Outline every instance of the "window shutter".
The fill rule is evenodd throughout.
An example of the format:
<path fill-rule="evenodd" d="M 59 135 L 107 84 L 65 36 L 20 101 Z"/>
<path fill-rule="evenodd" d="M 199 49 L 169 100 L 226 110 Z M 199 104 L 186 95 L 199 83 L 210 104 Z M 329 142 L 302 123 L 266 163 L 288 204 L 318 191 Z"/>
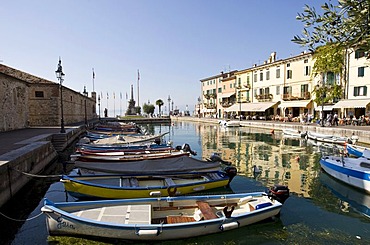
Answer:
<path fill-rule="evenodd" d="M 364 86 L 364 94 L 362 95 L 367 96 L 367 86 Z"/>

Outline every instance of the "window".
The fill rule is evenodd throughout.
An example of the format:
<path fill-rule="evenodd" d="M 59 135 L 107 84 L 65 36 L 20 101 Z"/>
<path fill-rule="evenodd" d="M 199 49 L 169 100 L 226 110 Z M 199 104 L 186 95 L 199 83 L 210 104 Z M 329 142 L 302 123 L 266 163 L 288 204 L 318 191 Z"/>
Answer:
<path fill-rule="evenodd" d="M 222 87 L 218 88 L 218 93 L 222 93 L 222 88 L 220 88 Z"/>
<path fill-rule="evenodd" d="M 264 89 L 262 88 L 259 89 L 259 94 L 262 95 L 264 94 Z"/>
<path fill-rule="evenodd" d="M 290 63 L 286 63 L 288 64 L 285 66 L 290 67 Z"/>
<path fill-rule="evenodd" d="M 269 87 L 265 88 L 265 94 L 270 94 L 269 89 Z"/>
<path fill-rule="evenodd" d="M 270 80 L 270 72 L 268 69 L 266 72 L 266 80 Z"/>
<path fill-rule="evenodd" d="M 356 59 L 361 58 L 365 56 L 365 51 L 361 49 L 359 49 L 355 51 L 355 57 Z"/>
<path fill-rule="evenodd" d="M 263 72 L 261 70 L 260 75 L 260 81 L 263 81 Z"/>
<path fill-rule="evenodd" d="M 44 92 L 42 91 L 35 91 L 35 97 L 43 98 L 44 96 Z"/>
<path fill-rule="evenodd" d="M 250 76 L 247 76 L 247 82 L 249 85 L 250 81 Z"/>
<path fill-rule="evenodd" d="M 363 77 L 364 75 L 364 68 L 366 67 L 358 67 L 358 77 Z"/>
<path fill-rule="evenodd" d="M 352 95 L 357 96 L 366 96 L 367 94 L 367 87 L 365 86 L 360 86 L 358 87 L 354 87 L 354 94 Z"/>
<path fill-rule="evenodd" d="M 333 72 L 327 72 L 326 75 L 326 79 L 325 83 L 330 85 L 334 85 L 335 80 L 335 76 Z"/>
<path fill-rule="evenodd" d="M 304 69 L 304 76 L 309 76 L 310 74 L 311 67 L 309 66 L 305 66 Z"/>
<path fill-rule="evenodd" d="M 292 70 L 287 70 L 287 79 L 291 79 L 292 77 Z"/>
<path fill-rule="evenodd" d="M 276 95 L 280 95 L 280 86 L 276 86 Z"/>
<path fill-rule="evenodd" d="M 306 59 L 305 58 L 304 63 L 308 63 L 308 59 Z"/>
<path fill-rule="evenodd" d="M 254 82 L 257 82 L 257 73 L 255 73 L 254 76 Z"/>
<path fill-rule="evenodd" d="M 280 68 L 277 68 L 276 71 L 276 78 L 280 78 Z"/>

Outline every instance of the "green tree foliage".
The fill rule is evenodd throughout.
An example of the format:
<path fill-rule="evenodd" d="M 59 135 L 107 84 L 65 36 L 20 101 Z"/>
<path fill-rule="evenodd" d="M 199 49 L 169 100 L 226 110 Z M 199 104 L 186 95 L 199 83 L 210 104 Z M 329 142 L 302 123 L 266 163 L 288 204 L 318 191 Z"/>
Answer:
<path fill-rule="evenodd" d="M 298 13 L 296 19 L 300 21 L 305 25 L 301 36 L 297 35 L 291 40 L 298 44 L 309 48 L 310 51 L 315 51 L 317 47 L 331 43 L 335 43 L 344 49 L 349 47 L 356 48 L 360 48 L 366 51 L 370 51 L 370 9 L 370 0 L 338 0 L 338 5 L 334 5 L 331 3 L 324 3 L 321 7 L 322 13 L 318 13 L 315 8 L 305 5 L 303 13 Z M 368 53 L 368 59 L 370 54 Z"/>
<path fill-rule="evenodd" d="M 164 104 L 163 100 L 159 99 L 156 101 L 156 104 L 159 108 L 159 113 L 161 116 L 161 108 Z"/>
<path fill-rule="evenodd" d="M 143 112 L 147 114 L 153 114 L 155 109 L 155 106 L 151 104 L 148 104 L 144 103 L 143 108 Z"/>

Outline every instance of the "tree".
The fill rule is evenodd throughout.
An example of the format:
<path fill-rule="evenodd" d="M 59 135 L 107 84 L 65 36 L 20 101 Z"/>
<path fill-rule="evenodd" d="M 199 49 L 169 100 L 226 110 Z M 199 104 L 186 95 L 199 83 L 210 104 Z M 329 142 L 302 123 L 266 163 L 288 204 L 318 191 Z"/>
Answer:
<path fill-rule="evenodd" d="M 159 115 L 161 115 L 161 108 L 164 104 L 163 100 L 159 99 L 156 101 L 156 104 L 159 108 Z"/>
<path fill-rule="evenodd" d="M 370 18 L 370 0 L 338 0 L 338 5 L 334 5 L 330 3 L 324 3 L 321 7 L 323 14 L 318 14 L 315 8 L 307 6 L 306 4 L 303 13 L 298 13 L 296 19 L 300 21 L 304 24 L 304 28 L 302 32 L 302 36 L 297 35 L 291 40 L 298 44 L 309 48 L 310 51 L 315 51 L 317 47 L 331 43 L 335 43 L 339 45 L 344 49 L 353 48 L 360 48 L 368 52 L 366 57 L 370 58 L 370 30 L 369 24 Z"/>
<path fill-rule="evenodd" d="M 367 58 L 370 58 L 370 28 L 369 24 L 370 16 L 370 0 L 338 0 L 338 5 L 334 5 L 330 3 L 325 3 L 321 6 L 322 14 L 320 14 L 312 7 L 305 5 L 304 13 L 298 13 L 296 19 L 302 22 L 304 25 L 302 36 L 297 35 L 291 40 L 294 42 L 309 49 L 314 55 L 315 60 L 314 75 L 322 74 L 332 72 L 340 75 L 341 80 L 340 84 L 333 84 L 331 89 L 324 88 L 319 90 L 318 87 L 313 91 L 316 95 L 316 102 L 323 103 L 336 98 L 346 98 L 347 91 L 343 88 L 347 87 L 348 80 L 347 75 L 347 65 L 350 49 L 355 50 L 359 49 L 367 51 Z"/>
<path fill-rule="evenodd" d="M 144 113 L 149 114 L 153 114 L 155 109 L 155 106 L 151 104 L 148 104 L 144 103 L 143 108 Z"/>

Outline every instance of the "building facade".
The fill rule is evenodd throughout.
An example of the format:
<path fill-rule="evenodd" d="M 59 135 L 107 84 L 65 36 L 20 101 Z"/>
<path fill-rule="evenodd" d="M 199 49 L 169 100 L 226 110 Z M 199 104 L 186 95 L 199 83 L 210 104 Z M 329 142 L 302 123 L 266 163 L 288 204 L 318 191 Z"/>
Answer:
<path fill-rule="evenodd" d="M 61 99 L 63 104 L 63 116 L 65 124 L 70 124 L 87 121 L 97 117 L 96 110 L 96 92 L 92 92 L 90 98 L 87 93 L 82 94 L 72 90 L 57 83 L 43 79 L 4 65 L 0 64 L 0 98 L 2 98 L 0 109 L 1 114 L 0 125 L 0 131 L 5 131 L 23 128 L 31 126 L 57 126 L 61 125 Z M 61 88 L 62 92 L 63 97 L 61 98 Z"/>
<path fill-rule="evenodd" d="M 344 88 L 344 94 L 347 94 L 347 98 L 340 101 L 336 100 L 325 103 L 327 104 L 318 105 L 314 102 L 315 96 L 313 92 L 318 85 L 334 83 L 340 84 L 344 81 L 339 75 L 330 73 L 320 74 L 315 77 L 312 73 L 314 62 L 312 53 L 303 52 L 298 55 L 283 59 L 276 60 L 276 52 L 273 52 L 263 64 L 258 65 L 256 64 L 249 68 L 203 79 L 201 80 L 201 85 L 203 97 L 199 107 L 203 106 L 208 99 L 203 96 L 211 90 L 209 81 L 213 81 L 218 79 L 222 82 L 222 86 L 217 86 L 219 83 L 212 83 L 213 88 L 217 93 L 215 97 L 219 98 L 219 103 L 215 104 L 217 106 L 214 110 L 201 114 L 201 116 L 208 116 L 233 119 L 238 118 L 291 121 L 290 120 L 300 121 L 304 117 L 316 118 L 317 119 L 321 117 L 321 111 L 328 113 L 337 113 L 342 116 L 355 115 L 357 117 L 362 115 L 370 116 L 370 98 L 367 93 L 367 88 L 370 84 L 370 70 L 366 62 L 365 54 L 361 50 L 349 52 L 349 65 L 347 67 L 347 82 Z M 227 79 L 221 76 L 227 75 Z"/>

